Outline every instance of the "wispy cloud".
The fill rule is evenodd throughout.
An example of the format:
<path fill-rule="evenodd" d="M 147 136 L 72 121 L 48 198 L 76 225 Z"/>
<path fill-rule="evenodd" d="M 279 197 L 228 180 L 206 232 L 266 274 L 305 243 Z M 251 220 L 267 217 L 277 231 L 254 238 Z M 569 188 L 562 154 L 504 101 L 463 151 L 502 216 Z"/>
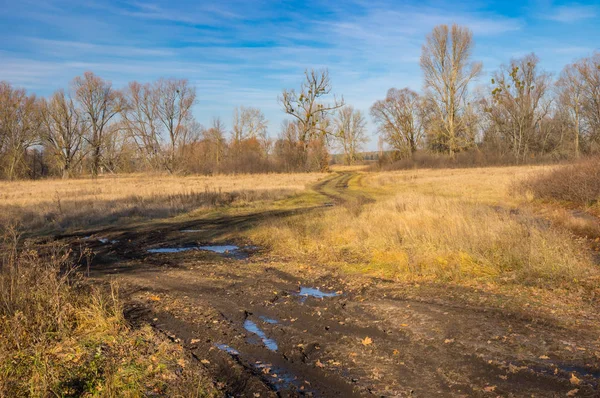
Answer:
<path fill-rule="evenodd" d="M 543 19 L 564 23 L 572 23 L 584 20 L 596 18 L 598 15 L 598 7 L 593 5 L 568 5 L 555 7 L 547 13 L 541 15 Z"/>

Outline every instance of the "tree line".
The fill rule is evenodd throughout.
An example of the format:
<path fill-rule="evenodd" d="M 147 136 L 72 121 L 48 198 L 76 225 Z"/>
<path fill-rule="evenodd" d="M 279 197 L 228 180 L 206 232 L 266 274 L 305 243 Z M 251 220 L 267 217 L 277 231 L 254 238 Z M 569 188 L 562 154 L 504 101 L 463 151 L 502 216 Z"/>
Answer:
<path fill-rule="evenodd" d="M 55 175 L 67 178 L 76 175 L 144 171 L 165 171 L 171 173 L 221 173 L 325 170 L 330 162 L 329 151 L 333 148 L 343 153 L 345 163 L 357 162 L 367 138 L 366 116 L 332 93 L 331 79 L 327 70 L 306 70 L 300 89 L 284 90 L 277 100 L 288 117 L 276 138 L 269 137 L 266 117 L 259 108 L 240 106 L 234 110 L 231 129 L 227 129 L 221 119 L 215 117 L 208 128 L 199 124 L 191 111 L 197 100 L 196 89 L 185 79 L 161 79 L 148 83 L 131 82 L 123 89 L 115 89 L 110 82 L 90 72 L 74 78 L 67 90 L 59 90 L 47 98 L 40 98 L 0 81 L 0 177 L 11 179 Z M 420 94 L 408 88 L 389 90 L 385 98 L 374 103 L 369 112 L 381 139 L 392 149 L 392 159 L 410 158 L 421 149 L 453 157 L 459 152 L 476 151 L 503 158 L 508 162 L 522 163 L 535 156 L 574 157 L 598 151 L 600 142 L 600 52 L 566 66 L 556 80 L 542 69 L 534 53 L 514 60 L 495 71 L 487 85 L 474 84 L 482 71 L 482 64 L 471 59 L 474 46 L 473 34 L 467 27 L 439 25 L 427 36 L 419 62 L 423 73 L 423 89 Z"/>
<path fill-rule="evenodd" d="M 51 175 L 67 178 L 77 175 L 142 171 L 157 171 L 173 173 L 222 173 L 324 170 L 329 162 L 328 148 L 346 141 L 346 131 L 351 129 L 356 136 L 352 143 L 345 144 L 354 161 L 366 136 L 366 123 L 362 114 L 338 99 L 327 105 L 321 100 L 332 91 L 328 70 L 307 70 L 300 90 L 284 90 L 279 100 L 284 110 L 293 119 L 283 123 L 279 136 L 274 140 L 267 135 L 268 121 L 259 108 L 240 106 L 233 111 L 232 126 L 228 131 L 220 118 L 214 118 L 208 127 L 200 126 L 191 111 L 197 100 L 196 89 L 185 79 L 162 79 L 149 83 L 132 82 L 119 91 L 109 82 L 89 71 L 73 79 L 68 90 L 59 90 L 47 98 L 40 98 L 0 81 L 0 176 L 10 179 Z"/>
<path fill-rule="evenodd" d="M 389 90 L 385 99 L 376 102 L 369 110 L 382 138 L 394 151 L 397 158 L 410 158 L 420 149 L 447 154 L 450 158 L 459 152 L 474 150 L 493 156 L 504 158 L 506 162 L 522 163 L 533 157 L 550 156 L 557 158 L 577 157 L 584 153 L 596 153 L 600 148 L 600 52 L 565 66 L 556 80 L 541 68 L 539 58 L 532 53 L 511 61 L 494 72 L 488 85 L 474 86 L 475 79 L 481 75 L 482 63 L 471 61 L 474 44 L 472 32 L 466 27 L 441 25 L 433 29 L 422 48 L 420 63 L 424 79 L 424 88 L 422 94 L 407 88 Z"/>

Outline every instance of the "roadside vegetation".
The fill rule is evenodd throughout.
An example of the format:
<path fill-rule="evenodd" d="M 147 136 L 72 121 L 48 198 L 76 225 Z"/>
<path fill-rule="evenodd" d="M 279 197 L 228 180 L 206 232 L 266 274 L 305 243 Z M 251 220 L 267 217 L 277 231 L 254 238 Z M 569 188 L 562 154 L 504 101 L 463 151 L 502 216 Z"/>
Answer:
<path fill-rule="evenodd" d="M 41 248 L 20 241 L 15 231 L 4 236 L 0 260 L 0 396 L 7 397 L 138 397 L 150 395 L 186 396 L 210 396 L 213 392 L 212 384 L 199 369 L 190 370 L 191 363 L 180 347 L 167 340 L 148 326 L 133 330 L 125 320 L 116 285 L 107 290 L 89 285 L 76 270 L 71 253 L 65 248 L 57 246 Z"/>

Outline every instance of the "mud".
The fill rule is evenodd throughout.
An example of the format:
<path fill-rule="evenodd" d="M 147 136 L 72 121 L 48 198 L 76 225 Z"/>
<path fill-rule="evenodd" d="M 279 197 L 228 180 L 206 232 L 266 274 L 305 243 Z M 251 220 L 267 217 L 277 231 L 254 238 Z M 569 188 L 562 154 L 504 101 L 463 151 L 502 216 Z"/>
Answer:
<path fill-rule="evenodd" d="M 147 253 L 147 248 L 207 246 L 232 238 L 230 234 L 274 217 L 285 217 L 298 213 L 293 211 L 272 211 L 119 230 L 115 228 L 93 232 L 120 241 L 114 245 L 96 245 L 89 241 L 95 253 L 91 276 L 101 284 L 118 277 L 126 307 L 125 315 L 134 327 L 147 323 L 181 345 L 211 373 L 225 395 L 238 397 L 297 396 L 342 397 L 374 396 L 449 397 L 562 397 L 567 396 L 600 397 L 598 327 L 562 327 L 546 315 L 502 310 L 457 300 L 446 286 L 434 286 L 423 296 L 408 296 L 404 284 L 374 280 L 364 283 L 324 271 L 311 273 L 286 266 L 285 259 L 272 259 L 266 251 L 248 250 L 244 258 L 230 257 L 204 251 L 194 250 L 159 255 Z M 342 203 L 349 176 L 346 172 L 320 183 L 317 189 L 337 204 Z M 195 241 L 190 241 L 180 232 L 187 229 L 198 230 Z M 589 326 L 597 323 L 599 314 L 589 314 Z M 62 236 L 66 241 L 81 242 L 78 236 Z M 250 243 L 233 239 L 234 244 L 244 247 Z M 300 211 L 329 211 L 320 207 Z M 464 294 L 486 295 L 476 290 Z M 580 380 L 573 384 L 573 374 Z"/>

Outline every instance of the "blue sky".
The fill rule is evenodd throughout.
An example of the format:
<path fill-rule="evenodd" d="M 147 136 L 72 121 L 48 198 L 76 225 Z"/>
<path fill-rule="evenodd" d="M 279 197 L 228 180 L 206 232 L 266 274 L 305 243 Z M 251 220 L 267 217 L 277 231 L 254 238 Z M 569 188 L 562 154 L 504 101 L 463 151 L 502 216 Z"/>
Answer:
<path fill-rule="evenodd" d="M 270 134 L 275 137 L 285 116 L 276 100 L 282 89 L 298 87 L 305 68 L 329 67 L 335 93 L 344 96 L 346 102 L 366 112 L 375 100 L 383 98 L 390 87 L 420 89 L 422 82 L 418 62 L 425 36 L 436 24 L 457 22 L 473 29 L 476 45 L 474 59 L 484 63 L 484 76 L 479 80 L 482 84 L 488 81 L 487 75 L 512 58 L 534 51 L 541 59 L 543 67 L 556 74 L 567 63 L 600 49 L 600 2 L 565 3 L 547 0 L 521 1 L 390 1 L 384 0 L 326 1 L 172 1 L 28 0 L 0 0 L 0 78 L 42 96 L 61 88 L 66 88 L 73 77 L 89 70 L 113 82 L 116 87 L 124 87 L 130 80 L 151 81 L 159 77 L 186 78 L 197 87 L 198 101 L 194 113 L 201 124 L 208 125 L 213 116 L 220 116 L 230 128 L 233 108 L 240 105 L 261 107 L 270 122 Z M 374 138 L 368 148 L 377 147 Z"/>

